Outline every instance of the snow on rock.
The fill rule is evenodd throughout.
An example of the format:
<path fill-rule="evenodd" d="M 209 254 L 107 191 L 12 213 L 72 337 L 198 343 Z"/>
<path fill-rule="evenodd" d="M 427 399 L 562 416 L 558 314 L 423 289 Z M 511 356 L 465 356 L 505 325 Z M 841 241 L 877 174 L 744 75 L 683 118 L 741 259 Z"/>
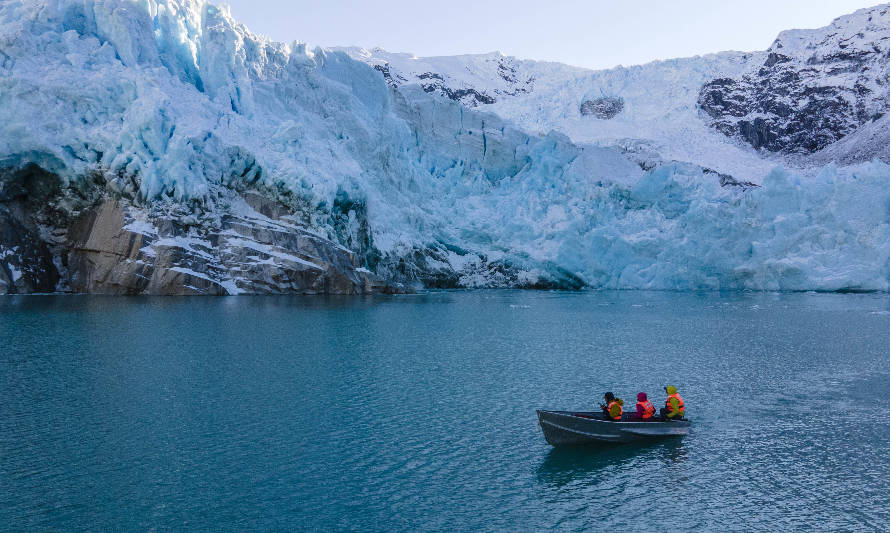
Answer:
<path fill-rule="evenodd" d="M 839 18 L 827 27 L 813 30 L 793 30 L 782 32 L 768 50 L 766 59 L 741 76 L 721 77 L 706 84 L 701 90 L 700 103 L 715 128 L 728 136 L 740 138 L 755 148 L 784 153 L 812 153 L 825 148 L 866 124 L 883 116 L 889 107 L 890 66 L 886 58 L 890 52 L 890 4 L 867 9 Z M 861 155 L 855 158 L 861 161 L 869 159 Z"/>
<path fill-rule="evenodd" d="M 330 293 L 347 294 L 373 292 L 375 279 L 365 270 L 357 271 L 353 254 L 295 226 L 286 231 L 270 229 L 275 221 L 269 218 L 267 226 L 243 224 L 244 199 L 235 196 L 229 204 L 220 203 L 211 216 L 182 225 L 181 219 L 121 202 L 107 201 L 96 207 L 84 210 L 68 231 L 68 276 L 71 287 L 80 292 L 115 294 L 223 294 L 259 293 Z"/>
<path fill-rule="evenodd" d="M 393 87 L 398 87 L 408 82 L 417 82 L 427 93 L 435 93 L 470 107 L 492 104 L 503 98 L 530 93 L 535 87 L 535 77 L 523 71 L 522 61 L 496 52 L 480 55 L 449 56 L 421 58 L 406 53 L 391 53 L 379 48 L 369 50 L 353 47 L 334 48 L 332 50 L 342 51 L 370 65 L 381 73 L 388 84 Z"/>

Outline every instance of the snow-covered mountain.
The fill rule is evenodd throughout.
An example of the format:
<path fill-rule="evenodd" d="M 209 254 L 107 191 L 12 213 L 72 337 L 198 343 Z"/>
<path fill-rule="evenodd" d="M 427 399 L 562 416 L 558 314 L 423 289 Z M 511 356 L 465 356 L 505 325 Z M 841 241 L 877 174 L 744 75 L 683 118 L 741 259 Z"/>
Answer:
<path fill-rule="evenodd" d="M 888 91 L 890 84 L 890 6 L 881 6 L 837 19 L 829 28 L 814 30 L 795 30 L 783 32 L 770 47 L 765 63 L 738 77 L 722 77 L 709 82 L 702 88 L 699 104 L 709 116 L 714 127 L 728 136 L 736 136 L 756 148 L 785 153 L 813 153 L 830 145 L 866 124 L 882 117 L 888 107 Z"/>
<path fill-rule="evenodd" d="M 519 60 L 496 53 L 472 56 L 416 58 L 408 54 L 392 54 L 379 49 L 369 51 L 355 48 L 344 48 L 345 52 L 381 71 L 390 85 L 397 87 L 418 86 L 427 92 L 458 101 L 467 106 L 494 113 L 528 131 L 542 135 L 555 130 L 568 136 L 576 143 L 618 147 L 622 150 L 637 153 L 640 160 L 690 162 L 759 183 L 776 163 L 764 160 L 755 152 L 737 144 L 729 143 L 702 119 L 698 101 L 702 86 L 713 79 L 741 75 L 765 60 L 765 53 L 726 53 L 651 63 L 646 65 L 600 71 L 593 71 L 554 63 Z"/>
<path fill-rule="evenodd" d="M 126 293 L 361 292 L 418 287 L 475 287 L 847 290 L 890 290 L 890 165 L 874 157 L 886 156 L 885 132 L 888 6 L 860 11 L 819 30 L 784 32 L 767 52 L 717 54 L 597 72 L 493 54 L 431 58 L 352 48 L 315 50 L 302 43 L 276 43 L 251 33 L 224 9 L 200 0 L 24 0 L 0 4 L 0 292 L 64 291 Z"/>

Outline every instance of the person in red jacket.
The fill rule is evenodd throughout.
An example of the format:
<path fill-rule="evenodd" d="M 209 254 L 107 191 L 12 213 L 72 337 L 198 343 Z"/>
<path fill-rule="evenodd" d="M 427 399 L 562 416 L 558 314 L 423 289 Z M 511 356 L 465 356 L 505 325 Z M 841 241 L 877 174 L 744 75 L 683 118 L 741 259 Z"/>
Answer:
<path fill-rule="evenodd" d="M 637 394 L 636 415 L 640 420 L 645 421 L 653 420 L 656 412 L 654 405 L 649 401 L 646 392 L 640 392 Z"/>

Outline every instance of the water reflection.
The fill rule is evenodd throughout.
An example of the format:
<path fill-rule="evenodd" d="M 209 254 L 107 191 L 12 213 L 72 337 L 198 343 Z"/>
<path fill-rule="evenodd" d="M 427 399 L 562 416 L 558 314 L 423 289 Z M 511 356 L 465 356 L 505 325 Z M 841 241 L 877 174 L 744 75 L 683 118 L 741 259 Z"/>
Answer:
<path fill-rule="evenodd" d="M 634 466 L 638 463 L 653 460 L 659 460 L 665 464 L 681 463 L 687 461 L 687 451 L 683 446 L 682 439 L 666 439 L 658 441 L 618 445 L 605 443 L 601 445 L 572 446 L 554 447 L 547 454 L 538 468 L 537 475 L 539 482 L 552 487 L 561 487 L 575 482 L 593 479 L 619 468 Z"/>

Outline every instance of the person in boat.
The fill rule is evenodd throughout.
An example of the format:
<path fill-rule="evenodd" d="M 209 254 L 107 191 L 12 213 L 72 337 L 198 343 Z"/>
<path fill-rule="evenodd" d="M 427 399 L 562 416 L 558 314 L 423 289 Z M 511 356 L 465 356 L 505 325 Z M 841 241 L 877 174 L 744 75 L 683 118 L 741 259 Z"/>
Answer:
<path fill-rule="evenodd" d="M 678 393 L 676 387 L 670 385 L 665 387 L 665 391 L 668 395 L 666 401 L 665 407 L 660 412 L 662 419 L 669 420 L 680 420 L 685 418 L 685 407 L 683 399 Z"/>
<path fill-rule="evenodd" d="M 656 412 L 654 405 L 649 401 L 646 392 L 639 392 L 637 395 L 636 412 L 637 418 L 643 421 L 648 421 L 653 420 Z"/>
<path fill-rule="evenodd" d="M 600 405 L 605 420 L 620 421 L 623 413 L 623 400 L 619 398 L 616 398 L 612 392 L 605 392 L 604 397 L 605 403 Z"/>

